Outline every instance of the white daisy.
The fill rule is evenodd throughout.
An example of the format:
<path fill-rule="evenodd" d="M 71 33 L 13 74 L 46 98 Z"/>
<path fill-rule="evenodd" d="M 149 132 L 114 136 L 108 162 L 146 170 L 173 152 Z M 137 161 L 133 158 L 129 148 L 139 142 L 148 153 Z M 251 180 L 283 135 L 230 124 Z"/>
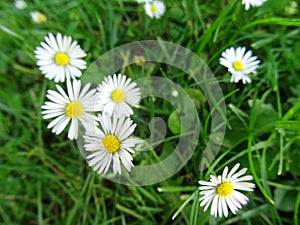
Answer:
<path fill-rule="evenodd" d="M 236 83 L 242 80 L 244 84 L 245 83 L 249 82 L 250 84 L 251 80 L 247 75 L 251 73 L 256 73 L 256 70 L 259 66 L 260 61 L 258 60 L 256 56 L 252 56 L 252 51 L 250 50 L 246 52 L 246 48 L 244 47 L 238 47 L 236 50 L 232 47 L 227 49 L 222 53 L 220 60 L 220 64 L 225 65 L 223 66 L 227 67 L 229 72 L 232 73 L 231 82 L 235 82 Z"/>
<path fill-rule="evenodd" d="M 228 169 L 227 165 L 223 171 L 222 175 L 216 176 L 211 175 L 210 178 L 211 178 L 209 182 L 203 181 L 199 181 L 200 186 L 199 189 L 200 190 L 199 194 L 203 195 L 200 199 L 200 207 L 205 206 L 203 211 L 206 211 L 211 203 L 211 215 L 217 217 L 228 216 L 228 207 L 234 215 L 237 211 L 242 208 L 242 206 L 247 204 L 249 200 L 245 195 L 236 190 L 250 191 L 254 191 L 255 185 L 248 182 L 243 182 L 254 179 L 250 175 L 239 177 L 247 172 L 247 168 L 244 168 L 235 174 L 240 165 L 238 162 L 232 169 L 228 174 Z"/>
<path fill-rule="evenodd" d="M 258 7 L 265 3 L 267 0 L 242 0 L 242 4 L 246 5 L 245 6 L 245 10 L 247 10 L 251 7 L 249 6 Z"/>
<path fill-rule="evenodd" d="M 49 36 L 44 37 L 46 42 L 41 42 L 41 47 L 37 47 L 34 52 L 35 52 L 35 57 L 38 59 L 37 64 L 42 73 L 46 76 L 45 77 L 51 80 L 54 79 L 55 82 L 63 82 L 67 79 L 78 77 L 82 75 L 80 69 L 86 69 L 86 62 L 80 58 L 86 57 L 86 54 L 79 46 L 76 41 L 72 42 L 72 38 L 70 36 L 66 36 L 62 37 L 61 33 L 57 33 L 56 39 L 53 34 L 49 33 Z"/>
<path fill-rule="evenodd" d="M 46 15 L 38 11 L 34 11 L 30 13 L 31 17 L 33 21 L 33 22 L 38 23 L 42 23 L 47 21 L 47 19 Z"/>
<path fill-rule="evenodd" d="M 14 6 L 18 9 L 25 9 L 27 6 L 26 2 L 22 0 L 15 0 L 14 2 Z"/>
<path fill-rule="evenodd" d="M 96 127 L 94 130 L 89 129 L 84 137 L 85 143 L 84 147 L 88 154 L 86 158 L 88 160 L 88 164 L 96 171 L 100 174 L 102 173 L 106 174 L 109 169 L 112 162 L 113 169 L 113 173 L 117 174 L 117 173 L 121 174 L 121 161 L 126 170 L 130 172 L 132 167 L 134 166 L 132 162 L 133 159 L 130 153 L 134 153 L 133 147 L 137 144 L 142 143 L 142 141 L 135 138 L 129 137 L 134 131 L 136 126 L 130 118 L 120 117 L 121 118 L 111 117 L 107 114 L 100 114 L 98 116 L 102 130 Z"/>
<path fill-rule="evenodd" d="M 176 96 L 177 98 L 179 94 L 177 90 L 173 90 L 171 94 L 172 94 L 172 96 L 176 98 Z"/>
<path fill-rule="evenodd" d="M 129 116 L 134 113 L 130 106 L 137 107 L 139 103 L 141 96 L 140 90 L 135 82 L 131 82 L 131 79 L 125 77 L 127 76 L 119 74 L 117 75 L 115 74 L 112 76 L 105 77 L 103 82 L 99 85 L 98 89 L 99 93 L 98 101 L 99 105 L 101 105 L 103 113 L 107 113 L 111 116 L 119 117 L 122 116 Z"/>
<path fill-rule="evenodd" d="M 166 8 L 164 3 L 163 2 L 158 0 L 155 0 L 151 2 L 146 2 L 145 7 L 144 5 L 145 12 L 150 18 L 154 18 L 159 19 L 164 13 Z"/>
<path fill-rule="evenodd" d="M 74 79 L 72 85 L 70 80 L 67 81 L 67 94 L 58 84 L 56 87 L 58 91 L 48 90 L 46 97 L 52 101 L 48 101 L 42 106 L 43 112 L 42 110 L 43 119 L 56 118 L 50 122 L 47 128 L 52 128 L 52 132 L 58 135 L 63 131 L 71 119 L 71 124 L 68 133 L 68 138 L 72 140 L 78 138 L 78 128 L 79 126 L 78 121 L 80 121 L 84 128 L 87 129 L 94 124 L 97 117 L 89 113 L 100 110 L 95 106 L 96 100 L 96 89 L 89 90 L 90 84 L 85 85 L 81 91 L 81 82 Z"/>
<path fill-rule="evenodd" d="M 152 1 L 154 0 L 137 0 L 138 3 L 147 3 Z"/>

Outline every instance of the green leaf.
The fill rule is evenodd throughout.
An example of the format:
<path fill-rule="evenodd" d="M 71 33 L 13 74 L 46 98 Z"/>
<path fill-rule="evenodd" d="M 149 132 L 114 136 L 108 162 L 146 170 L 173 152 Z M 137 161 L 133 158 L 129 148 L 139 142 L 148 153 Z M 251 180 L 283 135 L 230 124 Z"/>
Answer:
<path fill-rule="evenodd" d="M 248 138 L 249 132 L 253 132 L 255 137 L 259 136 L 273 129 L 278 121 L 278 117 L 276 112 L 271 104 L 262 103 L 264 102 L 259 99 L 254 101 L 250 99 L 248 103 L 252 110 L 253 115 L 251 118 L 254 122 L 254 131 L 249 131 L 247 124 L 248 116 L 247 112 L 241 110 L 230 103 L 229 108 L 234 112 L 236 116 L 232 116 L 230 119 L 230 124 L 233 129 L 227 130 L 222 145 L 226 147 L 232 147 L 236 146 Z"/>
<path fill-rule="evenodd" d="M 274 196 L 275 207 L 280 210 L 288 212 L 290 212 L 294 211 L 294 207 L 296 200 L 295 196 L 297 195 L 297 191 L 286 190 L 284 189 L 276 188 L 274 192 L 275 198 Z"/>
<path fill-rule="evenodd" d="M 233 128 L 234 129 L 228 130 L 230 129 L 226 130 L 226 131 L 224 139 L 222 143 L 223 146 L 230 148 L 236 146 L 247 139 L 248 135 L 248 130 L 238 118 L 234 116 L 232 121 L 230 121 L 230 123 Z M 213 140 L 218 138 L 218 133 L 214 134 L 212 134 L 212 136 Z"/>
<path fill-rule="evenodd" d="M 181 130 L 181 123 L 179 115 L 177 112 L 178 111 L 173 111 L 169 116 L 167 121 L 168 127 L 173 134 L 180 134 Z"/>
<path fill-rule="evenodd" d="M 290 171 L 293 175 L 298 176 L 300 176 L 300 151 L 297 149 L 291 149 L 290 154 Z"/>
<path fill-rule="evenodd" d="M 252 109 L 252 114 L 253 112 L 251 119 L 255 121 L 254 124 L 254 131 L 253 129 L 254 136 L 258 136 L 263 134 L 273 129 L 274 129 L 275 126 L 279 118 L 278 117 L 277 113 L 274 109 L 272 105 L 268 103 L 264 103 L 262 100 L 258 99 L 254 100 L 249 100 L 248 103 L 249 105 Z"/>
<path fill-rule="evenodd" d="M 185 89 L 184 89 L 192 99 L 197 108 L 200 108 L 201 103 L 207 102 L 207 100 L 205 96 L 200 89 L 192 88 L 187 88 Z"/>

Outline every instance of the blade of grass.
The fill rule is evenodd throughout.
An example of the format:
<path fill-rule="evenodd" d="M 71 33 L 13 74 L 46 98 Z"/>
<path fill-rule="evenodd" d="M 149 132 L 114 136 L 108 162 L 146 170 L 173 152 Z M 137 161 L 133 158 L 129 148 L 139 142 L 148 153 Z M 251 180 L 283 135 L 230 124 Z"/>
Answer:
<path fill-rule="evenodd" d="M 177 210 L 173 215 L 172 218 L 172 220 L 176 220 L 175 219 L 179 214 L 186 206 L 194 197 L 195 199 L 196 193 L 199 191 L 197 190 L 192 194 L 191 194 L 189 198 L 186 199 L 183 203 Z"/>
<path fill-rule="evenodd" d="M 37 213 L 38 219 L 38 223 L 39 225 L 43 225 L 44 224 L 43 221 L 43 211 L 42 194 L 42 183 L 39 181 L 37 184 L 37 209 L 38 209 Z"/>
<path fill-rule="evenodd" d="M 168 187 L 157 187 L 157 191 L 160 192 L 185 192 L 196 191 L 194 190 L 198 187 L 192 186 L 170 186 Z"/>
<path fill-rule="evenodd" d="M 294 225 L 299 225 L 299 216 L 300 200 L 300 192 L 299 190 L 296 200 L 294 214 L 294 219 L 293 217 L 294 221 Z"/>
<path fill-rule="evenodd" d="M 141 220 L 145 220 L 145 217 L 137 213 L 133 210 L 118 203 L 116 204 L 116 208 L 122 212 L 125 212 L 123 213 L 128 214 L 136 218 L 137 219 Z"/>
<path fill-rule="evenodd" d="M 241 30 L 245 30 L 251 27 L 258 25 L 268 25 L 273 24 L 287 26 L 293 26 L 300 27 L 300 19 L 283 18 L 277 17 L 271 17 L 273 18 L 269 18 L 258 20 L 256 20 L 247 24 L 241 28 Z"/>
<path fill-rule="evenodd" d="M 199 190 L 197 190 L 195 194 L 195 196 L 193 204 L 191 209 L 190 218 L 190 223 L 188 224 L 192 225 L 196 225 L 199 223 L 197 222 L 198 220 L 199 203 L 199 198 L 197 197 L 199 193 Z"/>
<path fill-rule="evenodd" d="M 211 26 L 207 29 L 202 38 L 200 42 L 200 44 L 196 52 L 197 55 L 201 54 L 203 51 L 203 50 L 210 39 L 212 39 L 213 32 L 217 29 L 224 20 L 225 18 L 233 8 L 235 5 L 237 1 L 238 0 L 232 0 L 234 1 L 230 1 L 229 4 L 225 7 L 217 18 Z"/>
<path fill-rule="evenodd" d="M 259 177 L 258 177 L 256 172 L 255 167 L 253 160 L 252 149 L 252 145 L 253 139 L 252 134 L 250 134 L 248 140 L 248 157 L 250 169 L 254 179 L 257 185 L 264 196 L 270 203 L 274 205 L 274 202 L 272 198 L 267 192 L 261 184 Z"/>

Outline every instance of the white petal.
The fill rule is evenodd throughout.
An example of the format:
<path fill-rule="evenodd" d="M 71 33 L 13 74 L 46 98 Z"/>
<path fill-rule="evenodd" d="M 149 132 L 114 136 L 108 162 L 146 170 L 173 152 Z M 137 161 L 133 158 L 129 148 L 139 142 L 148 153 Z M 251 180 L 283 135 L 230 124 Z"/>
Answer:
<path fill-rule="evenodd" d="M 64 117 L 64 119 L 59 122 L 52 130 L 52 132 L 53 132 L 58 135 L 59 134 L 64 130 L 68 123 L 70 119 L 69 117 L 67 118 L 68 117 Z"/>
<path fill-rule="evenodd" d="M 217 195 L 216 194 L 212 202 L 211 209 L 211 215 L 212 215 L 216 217 L 217 217 L 218 213 L 218 204 L 219 196 Z"/>
<path fill-rule="evenodd" d="M 76 119 L 72 119 L 71 121 L 71 125 L 69 129 L 68 136 L 68 137 L 70 140 L 77 139 L 78 137 L 78 120 Z"/>
<path fill-rule="evenodd" d="M 120 162 L 118 154 L 114 154 L 113 157 L 113 171 L 116 175 L 117 173 L 121 174 L 121 171 Z"/>
<path fill-rule="evenodd" d="M 220 198 L 223 212 L 224 216 L 227 217 L 228 215 L 228 211 L 227 204 L 225 198 Z"/>
<path fill-rule="evenodd" d="M 232 176 L 236 171 L 239 167 L 240 165 L 240 163 L 237 163 L 231 170 L 228 175 L 228 178 L 232 177 Z"/>

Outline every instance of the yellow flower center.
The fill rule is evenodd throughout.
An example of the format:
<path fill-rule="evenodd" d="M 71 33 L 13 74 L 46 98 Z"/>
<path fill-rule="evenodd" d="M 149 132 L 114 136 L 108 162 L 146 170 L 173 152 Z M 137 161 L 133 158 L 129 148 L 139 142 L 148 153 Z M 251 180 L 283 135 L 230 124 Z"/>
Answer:
<path fill-rule="evenodd" d="M 158 8 L 154 5 L 151 5 L 151 8 L 150 9 L 152 13 L 156 13 L 157 9 Z"/>
<path fill-rule="evenodd" d="M 38 23 L 42 23 L 46 21 L 47 20 L 45 15 L 41 13 L 39 13 L 36 18 L 36 19 Z"/>
<path fill-rule="evenodd" d="M 121 144 L 118 138 L 114 135 L 107 135 L 102 141 L 102 143 L 105 148 L 109 153 L 113 153 L 117 152 L 120 148 L 120 144 Z"/>
<path fill-rule="evenodd" d="M 142 56 L 134 56 L 134 60 L 133 58 L 135 64 L 138 66 L 140 66 L 140 67 L 144 65 L 145 61 L 145 58 Z"/>
<path fill-rule="evenodd" d="M 72 101 L 74 102 L 69 103 L 66 108 L 66 112 L 67 116 L 71 117 L 72 118 L 79 118 L 81 115 L 83 111 L 83 108 L 81 103 L 77 101 Z"/>
<path fill-rule="evenodd" d="M 60 52 L 55 55 L 55 60 L 56 64 L 57 64 L 61 66 L 65 66 L 65 65 L 69 64 L 69 56 L 67 54 L 63 52 Z"/>
<path fill-rule="evenodd" d="M 111 96 L 112 100 L 117 103 L 124 102 L 125 98 L 126 97 L 124 92 L 122 90 L 118 89 L 117 89 L 115 90 L 114 90 Z"/>
<path fill-rule="evenodd" d="M 244 66 L 242 62 L 240 61 L 235 61 L 234 63 L 233 61 L 233 66 L 235 70 L 239 71 L 243 70 Z"/>
<path fill-rule="evenodd" d="M 217 186 L 216 190 L 217 194 L 221 197 L 226 197 L 232 193 L 233 189 L 233 187 L 231 183 L 229 182 L 223 182 Z"/>

